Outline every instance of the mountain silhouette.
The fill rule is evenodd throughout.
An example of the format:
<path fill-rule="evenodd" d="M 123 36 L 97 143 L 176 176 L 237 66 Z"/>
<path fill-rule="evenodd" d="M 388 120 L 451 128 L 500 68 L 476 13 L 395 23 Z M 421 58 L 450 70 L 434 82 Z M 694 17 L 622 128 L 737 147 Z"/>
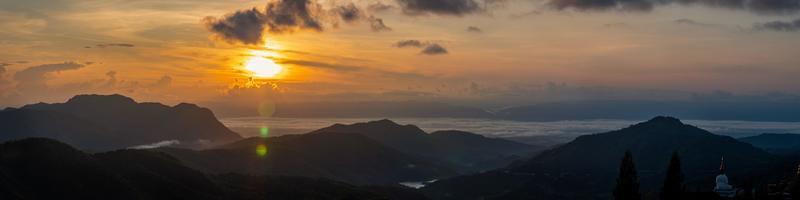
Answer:
<path fill-rule="evenodd" d="M 747 137 L 739 138 L 739 140 L 743 142 L 748 143 L 754 146 L 765 150 L 771 153 L 780 154 L 800 154 L 800 134 L 786 133 L 765 133 L 759 135 Z"/>
<path fill-rule="evenodd" d="M 447 179 L 436 182 L 423 189 L 432 196 L 453 199 L 477 199 L 482 197 L 504 199 L 522 199 L 534 197 L 549 199 L 580 199 L 606 195 L 610 191 L 619 166 L 619 161 L 626 150 L 631 150 L 643 188 L 647 189 L 656 187 L 662 179 L 672 152 L 677 151 L 680 155 L 687 182 L 699 182 L 700 188 L 713 187 L 713 182 L 708 180 L 719 173 L 720 159 L 724 156 L 728 174 L 735 177 L 755 169 L 761 169 L 770 164 L 774 157 L 766 152 L 730 137 L 717 135 L 691 125 L 683 124 L 680 120 L 670 117 L 656 117 L 648 121 L 610 132 L 581 136 L 568 143 L 543 152 L 527 161 L 515 163 L 507 168 L 484 173 Z M 469 185 L 487 183 L 503 183 L 471 190 Z M 471 191 L 467 196 L 455 191 Z"/>
<path fill-rule="evenodd" d="M 427 199 L 421 195 L 408 189 L 379 186 L 361 187 L 324 179 L 283 176 L 253 176 L 237 174 L 209 175 L 184 166 L 180 161 L 164 153 L 148 150 L 123 150 L 94 154 L 87 154 L 68 145 L 51 139 L 32 138 L 0 144 L 0 199 L 232 199 L 414 199 Z"/>
<path fill-rule="evenodd" d="M 7 109 L 0 112 L 0 129 L 5 130 L 4 135 L 0 136 L 0 141 L 30 137 L 46 137 L 58 139 L 82 148 L 106 150 L 142 145 L 171 140 L 177 140 L 187 145 L 206 143 L 233 141 L 242 138 L 237 134 L 230 130 L 217 120 L 212 112 L 208 109 L 199 107 L 193 104 L 182 103 L 172 107 L 157 103 L 137 103 L 133 99 L 120 95 L 78 95 L 63 103 L 46 104 L 42 103 L 27 105 L 17 109 Z"/>
<path fill-rule="evenodd" d="M 356 133 L 364 135 L 392 148 L 408 154 L 446 162 L 454 168 L 464 172 L 470 172 L 493 169 L 504 166 L 519 158 L 527 157 L 538 148 L 533 146 L 497 138 L 488 138 L 477 134 L 454 130 L 433 132 L 429 134 L 414 125 L 401 125 L 387 119 L 347 125 L 336 124 L 313 132 Z"/>
<path fill-rule="evenodd" d="M 185 149 L 167 148 L 157 149 L 176 157 L 191 167 L 213 173 L 230 173 L 303 176 L 312 177 L 322 177 L 360 185 L 373 184 L 390 185 L 405 181 L 423 181 L 438 178 L 452 176 L 456 174 L 452 169 L 433 160 L 405 154 L 392 148 L 387 147 L 376 141 L 360 134 L 350 133 L 315 132 L 301 135 L 291 135 L 269 138 L 256 137 L 243 140 L 216 148 L 198 151 Z M 255 150 L 260 145 L 264 145 L 268 153 L 263 156 L 257 155 Z"/>

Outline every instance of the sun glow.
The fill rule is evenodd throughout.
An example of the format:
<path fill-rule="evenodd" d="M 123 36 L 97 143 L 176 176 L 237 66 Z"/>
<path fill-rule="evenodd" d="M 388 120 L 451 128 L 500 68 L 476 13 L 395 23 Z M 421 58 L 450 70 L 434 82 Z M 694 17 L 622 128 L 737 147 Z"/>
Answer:
<path fill-rule="evenodd" d="M 262 56 L 254 55 L 247 60 L 244 65 L 244 69 L 251 71 L 256 77 L 265 78 L 273 78 L 277 75 L 283 71 L 283 67 L 282 67 L 271 60 Z"/>

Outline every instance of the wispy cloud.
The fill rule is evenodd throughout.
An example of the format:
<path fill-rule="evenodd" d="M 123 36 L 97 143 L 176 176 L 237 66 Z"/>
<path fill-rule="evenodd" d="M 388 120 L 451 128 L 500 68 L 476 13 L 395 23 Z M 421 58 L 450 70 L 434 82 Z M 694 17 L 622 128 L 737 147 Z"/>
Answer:
<path fill-rule="evenodd" d="M 439 44 L 434 42 L 427 41 L 411 40 L 402 40 L 395 43 L 394 46 L 398 48 L 406 48 L 410 47 L 415 48 L 422 48 L 421 54 L 428 55 L 440 55 L 447 54 L 448 50 Z"/>
<path fill-rule="evenodd" d="M 166 141 L 162 141 L 150 144 L 142 145 L 137 146 L 129 147 L 129 149 L 152 149 L 171 146 L 182 144 L 177 140 L 164 140 Z"/>
<path fill-rule="evenodd" d="M 758 24 L 755 25 L 755 29 L 758 30 L 769 31 L 790 32 L 800 32 L 800 19 L 795 19 L 797 20 L 789 21 L 774 21 Z"/>

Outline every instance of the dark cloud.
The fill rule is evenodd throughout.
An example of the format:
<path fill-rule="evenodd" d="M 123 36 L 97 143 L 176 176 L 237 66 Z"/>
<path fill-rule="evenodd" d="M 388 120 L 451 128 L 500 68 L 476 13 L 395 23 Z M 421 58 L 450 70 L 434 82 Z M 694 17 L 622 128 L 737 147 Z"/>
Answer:
<path fill-rule="evenodd" d="M 240 42 L 246 44 L 259 44 L 263 42 L 264 30 L 273 33 L 282 33 L 293 32 L 297 30 L 308 30 L 323 31 L 321 6 L 317 3 L 309 0 L 279 0 L 267 4 L 264 11 L 254 8 L 247 10 L 241 10 L 225 16 L 221 18 L 207 17 L 203 20 L 207 29 L 213 32 L 217 37 L 230 42 Z"/>
<path fill-rule="evenodd" d="M 299 30 L 324 31 L 326 24 L 336 27 L 340 20 L 345 22 L 368 21 L 374 31 L 382 31 L 391 30 L 383 22 L 380 18 L 376 18 L 364 12 L 352 3 L 341 5 L 329 10 L 323 9 L 321 4 L 314 0 L 278 0 L 269 2 L 263 10 L 256 8 L 238 11 L 219 18 L 213 17 L 206 17 L 203 21 L 207 29 L 211 31 L 217 38 L 233 43 L 254 44 L 261 44 L 266 33 L 278 34 L 291 33 Z"/>
<path fill-rule="evenodd" d="M 682 18 L 680 19 L 674 20 L 674 23 L 682 25 L 697 26 L 703 27 L 722 28 L 725 26 L 720 24 L 705 23 L 696 21 L 691 19 Z"/>
<path fill-rule="evenodd" d="M 126 47 L 131 48 L 129 47 L 134 47 L 136 46 L 132 44 L 122 43 L 109 43 L 105 44 L 100 44 L 94 45 L 99 48 L 112 47 Z"/>
<path fill-rule="evenodd" d="M 478 27 L 472 26 L 468 26 L 470 27 L 467 27 L 466 31 L 469 32 L 475 33 L 479 33 L 483 32 L 482 29 L 481 29 Z"/>
<path fill-rule="evenodd" d="M 86 66 L 75 62 L 64 62 L 66 63 L 51 64 L 47 64 L 36 66 L 30 67 L 15 73 L 13 78 L 17 81 L 17 85 L 18 89 L 47 89 L 46 85 L 47 75 L 51 73 L 57 73 L 63 71 L 80 69 Z"/>
<path fill-rule="evenodd" d="M 790 32 L 800 32 L 800 19 L 795 19 L 797 20 L 789 21 L 774 21 L 758 24 L 755 25 L 755 29 L 758 30 L 769 31 Z"/>
<path fill-rule="evenodd" d="M 418 40 L 401 40 L 396 43 L 395 46 L 399 48 L 412 47 L 420 48 L 426 45 L 428 43 L 426 42 L 422 42 Z"/>
<path fill-rule="evenodd" d="M 5 65 L 6 66 L 8 65 L 5 63 L 0 63 L 0 76 L 2 76 L 6 71 Z"/>
<path fill-rule="evenodd" d="M 265 18 L 266 16 L 255 8 L 248 10 L 242 10 L 228 15 L 220 19 L 218 19 L 211 17 L 207 17 L 204 19 L 204 23 L 207 29 L 211 31 L 220 39 L 230 42 L 240 42 L 246 44 L 258 44 L 262 42 L 263 35 L 265 27 Z"/>
<path fill-rule="evenodd" d="M 394 44 L 395 47 L 400 48 L 420 48 L 424 49 L 419 53 L 423 54 L 428 55 L 437 55 L 446 54 L 448 53 L 447 49 L 436 43 L 427 41 L 411 40 L 401 40 Z"/>
<path fill-rule="evenodd" d="M 367 14 L 361 10 L 352 3 L 350 3 L 337 7 L 335 11 L 343 21 L 350 23 L 361 21 L 366 21 L 369 23 L 371 30 L 375 32 L 386 31 L 391 31 L 392 29 L 385 24 L 381 18 L 377 18 L 373 16 L 367 16 Z"/>
<path fill-rule="evenodd" d="M 363 14 L 360 9 L 356 7 L 354 3 L 350 3 L 345 5 L 337 7 L 336 11 L 344 22 L 353 22 L 359 20 L 363 18 Z"/>
<path fill-rule="evenodd" d="M 559 10 L 572 9 L 582 11 L 605 11 L 609 10 L 618 11 L 649 12 L 658 6 L 663 6 L 675 4 L 682 5 L 700 5 L 718 8 L 745 10 L 760 14 L 786 14 L 795 13 L 800 10 L 800 1 L 796 0 L 549 0 L 547 4 Z"/>
<path fill-rule="evenodd" d="M 481 6 L 474 0 L 396 0 L 402 8 L 404 13 L 410 15 L 432 14 L 443 15 L 450 15 L 461 16 L 461 15 L 474 13 L 482 11 Z M 493 1 L 486 1 L 483 3 L 491 2 L 495 2 Z"/>
<path fill-rule="evenodd" d="M 434 43 L 430 44 L 423 49 L 421 53 L 428 55 L 439 55 L 446 54 L 448 53 L 447 49 L 446 49 L 438 44 Z"/>
<path fill-rule="evenodd" d="M 370 26 L 372 30 L 373 31 L 377 32 L 384 31 L 391 31 L 392 29 L 384 24 L 383 20 L 380 18 L 370 17 L 369 20 Z"/>

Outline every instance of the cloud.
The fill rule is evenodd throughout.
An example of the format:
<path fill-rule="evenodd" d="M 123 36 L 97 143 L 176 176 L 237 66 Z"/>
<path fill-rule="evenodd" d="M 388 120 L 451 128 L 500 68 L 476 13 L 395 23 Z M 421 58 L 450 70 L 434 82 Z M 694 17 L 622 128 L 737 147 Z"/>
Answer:
<path fill-rule="evenodd" d="M 484 0 L 482 5 L 475 0 L 396 0 L 402 8 L 403 12 L 408 15 L 422 15 L 426 14 L 447 15 L 461 16 L 467 14 L 477 13 L 483 11 L 482 7 L 501 2 L 496 0 Z"/>
<path fill-rule="evenodd" d="M 446 49 L 438 44 L 434 43 L 432 43 L 423 49 L 421 53 L 428 55 L 437 55 L 446 54 L 448 53 L 447 49 Z"/>
<path fill-rule="evenodd" d="M 477 33 L 481 33 L 483 32 L 482 29 L 481 29 L 478 27 L 472 26 L 468 26 L 470 27 L 467 27 L 466 31 L 468 32 Z"/>
<path fill-rule="evenodd" d="M 368 5 L 367 9 L 373 12 L 382 12 L 394 9 L 395 7 L 391 5 L 384 4 L 381 2 L 378 2 Z"/>
<path fill-rule="evenodd" d="M 63 71 L 79 69 L 85 67 L 86 65 L 73 62 L 64 62 L 66 63 L 51 64 L 47 64 L 30 67 L 15 73 L 13 78 L 17 81 L 17 85 L 18 89 L 47 89 L 46 83 L 47 75 L 53 73 L 57 73 Z"/>
<path fill-rule="evenodd" d="M 94 45 L 99 48 L 112 47 L 127 47 L 129 48 L 134 47 L 136 46 L 132 44 L 122 43 L 109 43 L 105 44 L 100 44 Z"/>
<path fill-rule="evenodd" d="M 367 14 L 357 7 L 352 3 L 337 6 L 333 9 L 327 10 L 315 0 L 276 0 L 268 3 L 263 10 L 256 8 L 237 11 L 219 18 L 210 16 L 203 19 L 203 25 L 219 39 L 232 43 L 255 44 L 262 44 L 265 33 L 280 34 L 291 33 L 302 30 L 307 30 L 321 32 L 325 30 L 325 24 L 332 24 L 335 28 L 340 20 L 347 22 L 368 21 L 374 31 L 380 31 L 391 30 L 383 22 L 381 18 L 376 18 Z"/>
<path fill-rule="evenodd" d="M 385 77 L 390 77 L 400 79 L 428 79 L 432 78 L 423 74 L 411 72 L 404 72 L 392 71 L 376 68 L 367 67 L 361 66 L 322 62 L 307 60 L 300 60 L 280 58 L 272 58 L 276 63 L 281 64 L 296 65 L 300 67 L 312 68 L 333 71 L 337 72 L 352 73 L 364 73 L 373 75 L 377 75 Z"/>
<path fill-rule="evenodd" d="M 755 29 L 758 30 L 769 31 L 790 32 L 800 32 L 800 19 L 795 19 L 797 20 L 789 21 L 774 21 L 758 24 L 755 25 Z"/>
<path fill-rule="evenodd" d="M 212 17 L 207 17 L 204 19 L 204 23 L 207 29 L 213 32 L 217 38 L 230 42 L 240 42 L 246 44 L 259 44 L 263 42 L 262 40 L 265 27 L 265 15 L 255 8 L 248 10 L 242 10 L 226 16 L 220 19 Z"/>
<path fill-rule="evenodd" d="M 166 87 L 170 86 L 173 80 L 173 79 L 171 76 L 167 75 L 163 75 L 161 78 L 151 85 L 151 87 L 156 88 Z"/>
<path fill-rule="evenodd" d="M 546 3 L 557 10 L 571 9 L 581 11 L 617 11 L 640 12 L 648 12 L 659 6 L 666 6 L 675 4 L 682 5 L 699 5 L 717 8 L 724 8 L 729 9 L 744 10 L 759 14 L 788 14 L 795 13 L 800 10 L 800 1 L 794 0 L 728 0 L 724 1 L 712 0 L 550 0 Z"/>
<path fill-rule="evenodd" d="M 423 48 L 423 50 L 419 53 L 423 54 L 428 55 L 439 55 L 446 54 L 448 53 L 447 49 L 436 43 L 427 41 L 411 40 L 401 40 L 394 44 L 395 47 L 400 48 Z"/>
<path fill-rule="evenodd" d="M 142 145 L 137 146 L 129 147 L 129 149 L 153 149 L 163 147 L 178 145 L 180 144 L 180 141 L 176 140 L 164 140 L 166 141 L 162 141 L 150 144 Z"/>
<path fill-rule="evenodd" d="M 117 72 L 115 71 L 108 71 L 106 74 L 106 75 L 108 78 L 108 80 L 106 82 L 102 87 L 109 88 L 111 88 L 117 85 L 117 78 L 116 76 Z"/>
<path fill-rule="evenodd" d="M 383 20 L 380 18 L 370 17 L 369 20 L 371 29 L 376 32 L 385 31 L 391 31 L 392 29 L 384 24 Z"/>
<path fill-rule="evenodd" d="M 412 47 L 420 48 L 426 45 L 427 42 L 422 42 L 418 40 L 401 40 L 396 43 L 395 46 L 399 48 Z"/>
<path fill-rule="evenodd" d="M 356 7 L 354 3 L 351 3 L 337 7 L 336 12 L 339 14 L 340 18 L 346 22 L 353 22 L 359 20 L 364 17 L 363 14 L 360 9 Z"/>
<path fill-rule="evenodd" d="M 352 3 L 339 6 L 334 10 L 339 16 L 342 20 L 348 23 L 353 23 L 361 21 L 366 21 L 369 23 L 371 30 L 375 32 L 386 31 L 391 31 L 392 29 L 383 23 L 383 19 L 372 16 L 365 13 L 357 7 Z"/>
<path fill-rule="evenodd" d="M 719 27 L 722 25 L 716 24 L 704 23 L 696 21 L 691 19 L 682 18 L 680 19 L 674 20 L 674 23 L 684 25 L 696 26 L 711 27 Z"/>

